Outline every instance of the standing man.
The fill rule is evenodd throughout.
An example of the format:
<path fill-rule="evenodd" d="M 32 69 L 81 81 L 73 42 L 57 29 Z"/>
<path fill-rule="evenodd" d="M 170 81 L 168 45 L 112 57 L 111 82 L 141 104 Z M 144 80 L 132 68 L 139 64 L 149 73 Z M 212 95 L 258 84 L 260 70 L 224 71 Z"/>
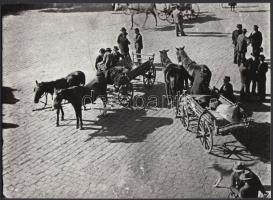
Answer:
<path fill-rule="evenodd" d="M 183 15 L 182 10 L 181 10 L 179 5 L 177 4 L 175 9 L 172 13 L 174 20 L 176 32 L 176 36 L 178 37 L 179 35 L 179 31 L 181 35 L 182 36 L 186 36 L 185 32 L 184 34 L 183 25 Z"/>
<path fill-rule="evenodd" d="M 237 51 L 237 63 L 239 67 L 241 63 L 245 58 L 245 57 L 247 50 L 247 37 L 245 35 L 247 31 L 248 30 L 244 29 L 242 30 L 242 34 L 239 35 L 237 39 L 236 49 Z"/>
<path fill-rule="evenodd" d="M 99 62 L 103 61 L 103 57 L 105 53 L 105 49 L 103 48 L 102 47 L 99 51 L 99 54 L 96 59 L 95 66 L 96 70 L 98 70 L 98 63 L 101 63 Z"/>
<path fill-rule="evenodd" d="M 235 6 L 236 8 L 237 3 L 229 3 L 229 5 L 231 9 L 231 11 L 235 11 Z"/>
<path fill-rule="evenodd" d="M 264 55 L 260 55 L 259 57 L 260 63 L 258 66 L 258 70 L 257 70 L 258 72 L 257 77 L 258 75 L 257 79 L 258 83 L 258 91 L 259 99 L 262 103 L 265 99 L 266 85 L 266 74 L 268 70 L 268 64 L 264 62 L 265 58 Z"/>
<path fill-rule="evenodd" d="M 254 57 L 256 61 L 257 59 L 258 61 L 259 57 L 261 50 L 262 39 L 263 41 L 262 33 L 257 29 L 260 28 L 256 25 L 254 25 L 253 27 L 254 33 L 253 31 L 249 37 L 250 41 L 252 45 L 252 54 Z"/>
<path fill-rule="evenodd" d="M 127 39 L 127 35 L 128 35 L 127 31 L 123 26 L 120 31 L 121 31 L 120 35 L 118 37 L 117 42 L 122 55 L 126 57 L 129 55 L 129 45 L 131 44 L 129 40 Z"/>
<path fill-rule="evenodd" d="M 236 47 L 237 43 L 237 39 L 240 34 L 242 34 L 242 24 L 237 24 L 237 30 L 234 30 L 232 34 L 232 39 L 234 47 L 234 64 L 237 64 L 237 51 Z"/>
<path fill-rule="evenodd" d="M 136 54 L 138 55 L 136 55 L 138 63 L 139 64 L 141 64 L 141 57 L 140 53 L 141 55 L 141 50 L 143 49 L 143 45 L 142 34 L 141 36 L 140 32 L 138 28 L 135 28 L 135 35 L 136 33 L 135 40 L 135 44 Z"/>
<path fill-rule="evenodd" d="M 248 63 L 246 59 L 244 58 L 240 64 L 239 68 L 241 81 L 240 99 L 241 101 L 245 101 L 247 97 L 247 96 L 249 93 L 249 88 L 248 84 L 249 82 L 249 78 L 248 78 L 249 76 Z"/>

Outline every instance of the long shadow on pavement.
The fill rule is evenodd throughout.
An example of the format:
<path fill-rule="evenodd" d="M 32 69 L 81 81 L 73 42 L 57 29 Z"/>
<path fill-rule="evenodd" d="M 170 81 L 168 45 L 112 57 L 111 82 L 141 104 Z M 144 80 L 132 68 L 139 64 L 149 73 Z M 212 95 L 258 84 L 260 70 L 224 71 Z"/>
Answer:
<path fill-rule="evenodd" d="M 102 128 L 94 133 L 90 134 L 88 139 L 85 141 L 87 142 L 96 137 L 106 137 L 110 143 L 117 143 L 121 142 L 126 143 L 133 143 L 142 142 L 146 139 L 148 135 L 152 133 L 158 128 L 164 126 L 169 125 L 173 123 L 173 119 L 164 117 L 146 117 L 146 110 L 132 110 L 120 109 L 113 113 L 109 113 L 108 117 L 100 119 L 99 121 L 93 123 L 93 126 L 101 126 Z M 87 129 L 89 128 L 84 128 Z"/>
<path fill-rule="evenodd" d="M 213 14 L 211 15 L 202 15 L 204 14 L 200 15 L 196 18 L 194 19 L 188 20 L 184 23 L 188 24 L 192 24 L 196 23 L 200 24 L 205 23 L 211 21 L 219 21 L 224 19 L 220 18 L 216 17 L 217 16 Z"/>
<path fill-rule="evenodd" d="M 5 104 L 14 104 L 18 102 L 19 100 L 20 99 L 16 99 L 13 93 L 13 91 L 17 91 L 17 90 L 12 88 L 3 86 L 2 89 L 2 103 Z"/>
<path fill-rule="evenodd" d="M 268 12 L 271 10 L 246 10 L 244 11 L 238 11 L 240 12 L 247 13 L 250 12 L 248 13 L 259 12 Z"/>

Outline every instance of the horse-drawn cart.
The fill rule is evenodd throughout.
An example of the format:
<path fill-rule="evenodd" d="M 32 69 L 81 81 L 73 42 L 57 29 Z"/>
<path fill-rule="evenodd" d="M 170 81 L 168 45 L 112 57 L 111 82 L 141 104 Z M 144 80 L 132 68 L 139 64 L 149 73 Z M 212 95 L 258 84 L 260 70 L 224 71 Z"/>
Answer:
<path fill-rule="evenodd" d="M 179 97 L 177 108 L 177 116 L 181 121 L 183 125 L 188 131 L 193 121 L 197 122 L 197 126 L 195 130 L 196 137 L 199 138 L 203 147 L 206 152 L 211 152 L 213 148 L 213 137 L 216 136 L 221 135 L 225 132 L 230 131 L 233 129 L 242 128 L 248 128 L 250 123 L 252 119 L 248 117 L 242 107 L 237 104 L 233 103 L 220 94 L 217 98 L 210 98 L 208 105 L 204 103 L 204 99 L 210 96 L 202 95 L 191 95 L 184 93 Z"/>
<path fill-rule="evenodd" d="M 131 80 L 132 80 L 139 76 L 143 76 L 143 83 L 145 87 L 149 87 L 153 86 L 154 83 L 156 78 L 156 72 L 155 67 L 153 63 L 155 54 L 138 54 L 134 53 L 132 54 L 133 60 L 132 58 L 132 63 L 128 64 L 129 66 L 121 67 L 114 67 L 114 68 L 110 70 L 110 78 L 111 80 L 109 84 L 113 84 L 116 89 L 118 92 L 118 98 L 119 102 L 123 105 L 128 105 L 128 103 L 132 100 L 133 96 L 133 86 L 131 82 Z M 144 63 L 140 64 L 137 60 L 137 56 L 141 56 L 142 61 L 146 60 Z M 131 68 L 132 65 L 132 70 Z"/>

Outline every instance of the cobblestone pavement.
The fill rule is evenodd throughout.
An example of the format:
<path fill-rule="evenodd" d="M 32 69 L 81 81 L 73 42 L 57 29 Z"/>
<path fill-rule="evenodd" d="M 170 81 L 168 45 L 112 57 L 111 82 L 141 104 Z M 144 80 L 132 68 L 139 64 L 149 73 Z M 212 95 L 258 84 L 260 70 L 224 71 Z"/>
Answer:
<path fill-rule="evenodd" d="M 94 105 L 90 105 L 93 109 L 83 112 L 84 130 L 75 130 L 75 114 L 70 104 L 64 106 L 65 118 L 60 127 L 55 127 L 56 113 L 48 109 L 32 112 L 35 81 L 48 81 L 63 77 L 74 70 L 81 70 L 85 72 L 88 82 L 94 75 L 93 66 L 99 47 L 111 47 L 116 44 L 116 38 L 122 26 L 130 27 L 129 15 L 114 14 L 110 11 L 100 12 L 45 12 L 34 10 L 15 15 L 5 16 L 3 20 L 3 81 L 5 100 L 3 107 L 3 176 L 5 196 L 11 198 L 43 197 L 52 198 L 131 198 L 199 198 L 226 198 L 228 193 L 228 189 L 212 187 L 217 177 L 217 172 L 206 168 L 211 162 L 230 163 L 239 160 L 255 164 L 252 168 L 259 176 L 269 192 L 271 184 L 270 143 L 270 103 L 258 104 L 253 103 L 247 106 L 253 111 L 255 127 L 247 131 L 241 130 L 228 135 L 215 137 L 215 149 L 210 155 L 204 152 L 200 142 L 193 133 L 186 131 L 179 120 L 174 117 L 174 111 L 165 106 L 161 108 L 129 109 L 123 108 L 115 102 L 115 94 L 111 96 L 109 116 L 103 119 L 98 118 L 102 106 L 99 101 Z M 174 27 L 159 19 L 159 26 L 155 28 L 153 18 L 149 17 L 145 30 L 141 29 L 144 39 L 144 53 L 156 53 L 155 63 L 159 63 L 159 50 L 170 48 L 169 55 L 173 62 L 177 62 L 175 55 L 175 47 L 184 46 L 190 57 L 198 63 L 208 64 L 213 74 L 211 84 L 220 87 L 224 75 L 230 75 L 235 91 L 239 91 L 240 83 L 238 68 L 232 62 L 233 50 L 231 40 L 231 34 L 237 23 L 242 23 L 250 32 L 254 23 L 259 25 L 264 37 L 263 48 L 266 57 L 270 63 L 270 17 L 269 4 L 240 4 L 235 13 L 226 8 L 222 8 L 217 4 L 200 4 L 201 17 L 185 24 L 186 37 L 175 37 Z M 157 79 L 153 88 L 145 89 L 141 80 L 134 80 L 135 95 L 164 94 L 163 74 L 161 68 L 157 66 Z M 267 97 L 270 101 L 270 69 L 267 79 Z M 145 16 L 140 14 L 136 18 L 136 23 L 142 23 Z M 229 178 L 225 176 L 221 185 L 227 185 Z M 133 40 L 134 31 L 129 31 L 129 39 Z"/>

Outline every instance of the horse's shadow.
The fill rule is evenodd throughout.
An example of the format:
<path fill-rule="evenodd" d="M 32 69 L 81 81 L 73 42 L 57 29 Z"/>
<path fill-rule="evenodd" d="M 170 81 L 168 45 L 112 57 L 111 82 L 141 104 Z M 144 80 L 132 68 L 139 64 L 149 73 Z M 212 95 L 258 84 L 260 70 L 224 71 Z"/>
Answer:
<path fill-rule="evenodd" d="M 8 87 L 3 86 L 2 89 L 2 103 L 5 104 L 16 104 L 19 100 L 20 99 L 16 99 L 13 93 L 13 91 L 17 91 L 17 89 L 15 89 Z"/>
<path fill-rule="evenodd" d="M 85 142 L 89 141 L 96 137 L 106 137 L 110 143 L 117 143 L 121 142 L 126 143 L 135 143 L 142 142 L 146 139 L 148 135 L 152 133 L 158 128 L 164 126 L 173 124 L 173 119 L 164 117 L 149 117 L 145 116 L 147 111 L 143 110 L 132 110 L 134 111 L 124 109 L 120 109 L 115 112 L 108 114 L 108 117 L 97 120 L 99 121 L 92 122 L 92 126 L 102 126 L 99 129 L 91 127 L 91 128 L 87 127 L 84 129 L 89 130 L 87 129 L 95 130 L 95 133 L 89 134 L 89 136 Z"/>

